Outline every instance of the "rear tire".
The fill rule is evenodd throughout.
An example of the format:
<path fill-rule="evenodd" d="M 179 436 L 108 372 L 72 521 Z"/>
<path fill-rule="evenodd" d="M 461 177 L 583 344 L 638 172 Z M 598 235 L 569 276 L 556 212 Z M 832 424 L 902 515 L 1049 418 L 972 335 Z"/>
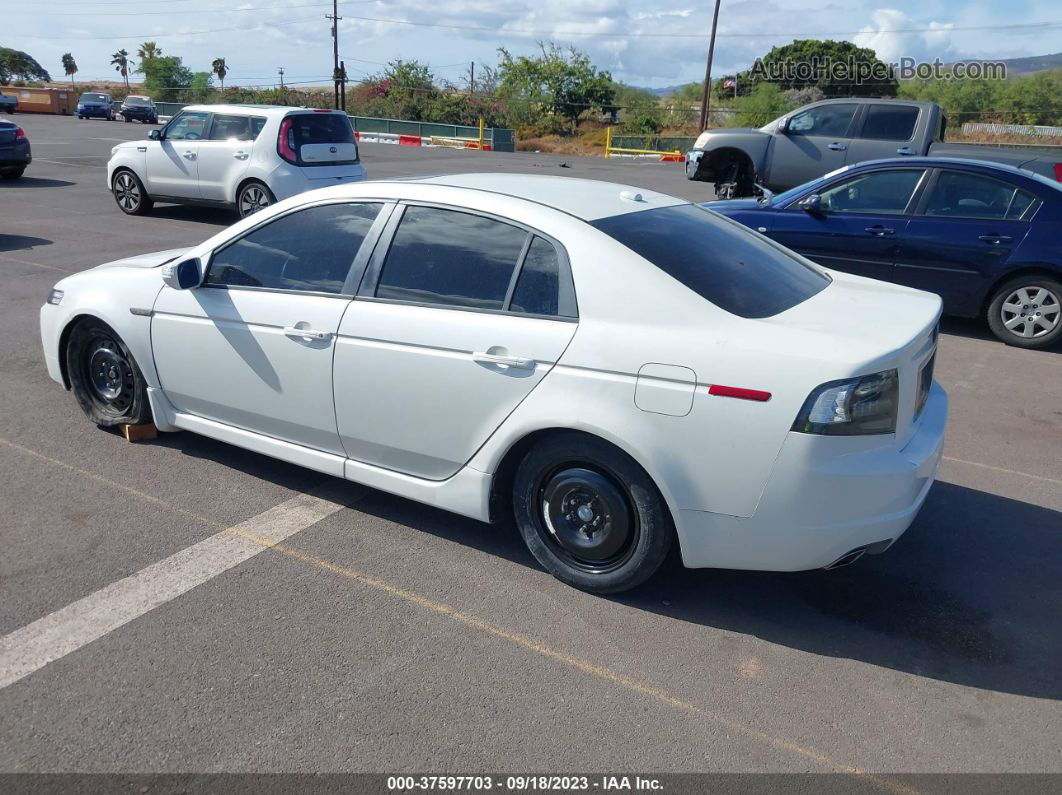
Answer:
<path fill-rule="evenodd" d="M 647 473 L 626 453 L 595 437 L 575 431 L 551 436 L 531 448 L 515 472 L 513 491 L 514 516 L 526 544 L 539 563 L 559 580 L 582 590 L 602 594 L 615 593 L 635 588 L 655 573 L 667 556 L 674 533 L 672 520 L 662 497 Z"/>
<path fill-rule="evenodd" d="M 256 180 L 251 180 L 241 186 L 236 199 L 236 208 L 241 218 L 245 218 L 276 202 L 275 196 L 265 184 Z"/>
<path fill-rule="evenodd" d="M 112 179 L 112 193 L 119 208 L 127 215 L 142 215 L 150 213 L 154 204 L 148 195 L 142 182 L 135 173 L 126 168 L 116 171 Z"/>
<path fill-rule="evenodd" d="M 1055 278 L 1034 274 L 1029 274 L 1008 281 L 997 290 L 989 303 L 986 316 L 989 327 L 995 336 L 1007 344 L 1028 349 L 1036 349 L 1049 347 L 1062 339 L 1062 282 Z"/>
<path fill-rule="evenodd" d="M 100 426 L 109 427 L 126 424 L 143 424 L 152 420 L 144 378 L 137 364 L 121 338 L 106 324 L 92 317 L 78 322 L 70 334 L 65 353 L 67 368 L 72 390 L 80 406 L 91 421 Z"/>
<path fill-rule="evenodd" d="M 16 180 L 22 177 L 25 171 L 25 168 L 19 168 L 19 169 L 8 171 L 3 172 L 0 176 L 5 180 Z"/>

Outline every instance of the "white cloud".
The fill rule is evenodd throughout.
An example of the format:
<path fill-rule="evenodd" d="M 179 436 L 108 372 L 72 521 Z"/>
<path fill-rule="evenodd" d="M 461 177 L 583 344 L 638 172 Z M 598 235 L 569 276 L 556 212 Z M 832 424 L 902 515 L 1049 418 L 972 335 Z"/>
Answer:
<path fill-rule="evenodd" d="M 852 38 L 858 46 L 872 48 L 880 60 L 890 63 L 897 63 L 903 56 L 922 61 L 938 58 L 946 61 L 953 53 L 951 40 L 954 24 L 933 21 L 928 24 L 914 22 L 905 12 L 895 9 L 875 9 L 871 16 L 872 24 L 862 28 L 860 33 Z M 930 31 L 920 30 L 929 27 Z"/>

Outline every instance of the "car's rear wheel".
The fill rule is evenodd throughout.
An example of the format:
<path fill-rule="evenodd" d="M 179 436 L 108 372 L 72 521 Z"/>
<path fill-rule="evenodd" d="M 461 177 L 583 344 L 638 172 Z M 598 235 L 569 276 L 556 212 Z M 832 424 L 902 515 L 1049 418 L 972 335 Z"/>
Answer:
<path fill-rule="evenodd" d="M 548 437 L 530 449 L 517 469 L 514 480 L 513 501 L 516 522 L 529 549 L 542 566 L 559 579 L 582 590 L 600 593 L 613 593 L 631 589 L 649 578 L 660 567 L 668 552 L 674 531 L 670 515 L 657 488 L 642 468 L 625 453 L 602 440 L 582 433 L 571 432 Z"/>
<path fill-rule="evenodd" d="M 153 202 L 148 196 L 142 182 L 136 174 L 126 169 L 122 169 L 115 173 L 112 180 L 112 193 L 120 209 L 128 215 L 141 215 L 150 212 L 153 206 Z"/>
<path fill-rule="evenodd" d="M 276 202 L 275 197 L 266 185 L 257 181 L 249 181 L 240 188 L 237 198 L 237 209 L 241 218 L 245 218 Z"/>
<path fill-rule="evenodd" d="M 96 319 L 83 319 L 71 330 L 65 353 L 68 374 L 72 390 L 80 406 L 91 421 L 102 426 L 146 423 L 152 419 L 143 375 L 125 344 L 109 326 Z"/>
<path fill-rule="evenodd" d="M 124 116 L 123 118 L 126 123 L 131 123 L 131 118 L 127 116 Z"/>
<path fill-rule="evenodd" d="M 1031 274 L 1008 281 L 996 291 L 988 306 L 987 319 L 990 328 L 995 335 L 1007 344 L 1027 348 L 1042 348 L 1050 346 L 1062 339 L 1062 284 L 1056 279 L 1035 274 Z"/>

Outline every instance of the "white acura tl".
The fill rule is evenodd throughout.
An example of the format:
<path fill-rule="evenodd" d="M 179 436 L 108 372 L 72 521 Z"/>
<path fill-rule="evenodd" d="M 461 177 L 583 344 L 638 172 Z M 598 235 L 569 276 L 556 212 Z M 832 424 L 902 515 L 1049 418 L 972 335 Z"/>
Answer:
<path fill-rule="evenodd" d="M 478 174 L 340 185 L 283 200 L 194 247 L 120 260 L 62 279 L 40 311 L 47 370 L 100 426 L 153 421 L 162 432 L 184 429 L 485 521 L 513 516 L 529 548 L 545 568 L 567 583 L 600 593 L 627 590 L 652 575 L 675 539 L 687 566 L 797 571 L 839 565 L 888 548 L 910 525 L 928 493 L 941 455 L 948 399 L 932 378 L 941 301 L 934 295 L 821 268 L 748 229 L 680 199 L 615 184 L 552 177 Z"/>

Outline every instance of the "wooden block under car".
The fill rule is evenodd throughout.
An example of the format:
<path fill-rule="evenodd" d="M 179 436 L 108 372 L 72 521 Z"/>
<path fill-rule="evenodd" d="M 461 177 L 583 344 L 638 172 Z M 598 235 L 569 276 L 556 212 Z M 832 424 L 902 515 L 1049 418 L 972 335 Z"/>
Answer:
<path fill-rule="evenodd" d="M 134 442 L 156 438 L 158 434 L 156 426 L 152 423 L 145 423 L 141 424 L 126 424 L 121 426 L 123 437 L 129 442 Z"/>

